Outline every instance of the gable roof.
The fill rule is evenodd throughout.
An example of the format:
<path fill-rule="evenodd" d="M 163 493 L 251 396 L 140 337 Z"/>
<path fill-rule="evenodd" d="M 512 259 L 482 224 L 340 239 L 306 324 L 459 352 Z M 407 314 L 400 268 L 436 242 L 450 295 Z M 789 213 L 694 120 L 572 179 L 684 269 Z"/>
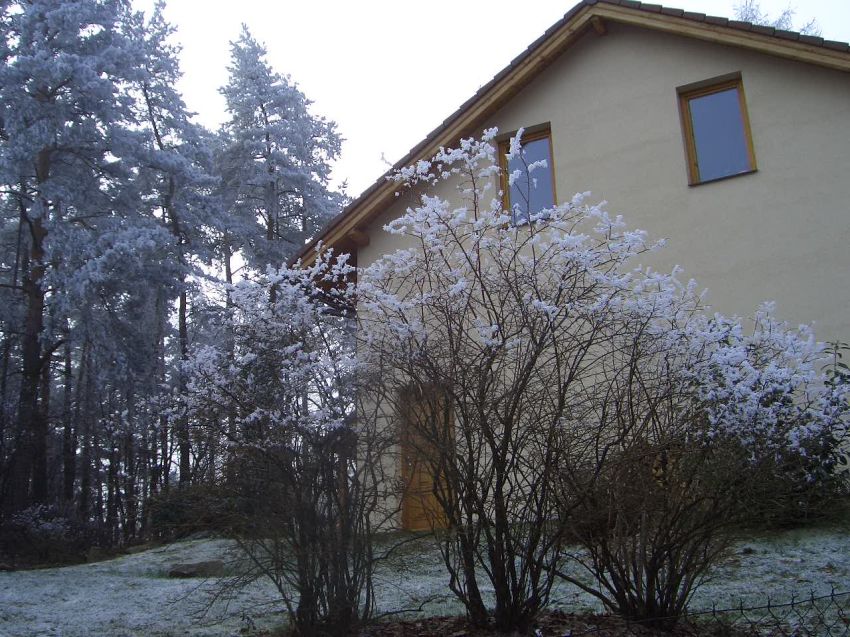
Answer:
<path fill-rule="evenodd" d="M 485 120 L 514 96 L 582 36 L 590 32 L 606 33 L 605 23 L 609 21 L 741 48 L 843 71 L 850 72 L 850 44 L 749 23 L 630 0 L 582 0 L 546 31 L 401 159 L 327 225 L 295 258 L 308 263 L 312 261 L 319 241 L 340 251 L 356 253 L 356 247 L 369 242 L 363 228 L 393 201 L 398 185 L 386 178 L 396 170 L 433 155 L 442 147 L 453 145 L 462 137 L 475 134 Z"/>

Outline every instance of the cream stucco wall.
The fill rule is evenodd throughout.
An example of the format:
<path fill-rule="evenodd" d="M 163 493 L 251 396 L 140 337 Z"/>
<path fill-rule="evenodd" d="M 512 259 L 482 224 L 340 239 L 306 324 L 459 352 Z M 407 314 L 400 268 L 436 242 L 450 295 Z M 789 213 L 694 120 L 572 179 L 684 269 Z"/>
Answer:
<path fill-rule="evenodd" d="M 489 123 L 504 131 L 550 122 L 559 200 L 569 199 L 575 191 L 591 190 L 594 200 L 606 199 L 612 211 L 623 213 L 629 225 L 646 229 L 653 238 L 668 238 L 668 246 L 652 258 L 652 265 L 665 268 L 678 264 L 710 291 L 707 301 L 719 312 L 749 315 L 761 300 L 776 300 L 778 315 L 794 323 L 814 321 L 820 340 L 850 339 L 850 74 L 686 38 L 609 23 L 607 36 L 586 35 L 495 115 Z M 676 87 L 735 72 L 741 74 L 751 123 L 758 173 L 689 187 L 678 109 Z M 357 263 L 363 267 L 399 244 L 379 228 L 406 206 L 404 196 L 370 227 L 370 245 L 360 250 Z"/>

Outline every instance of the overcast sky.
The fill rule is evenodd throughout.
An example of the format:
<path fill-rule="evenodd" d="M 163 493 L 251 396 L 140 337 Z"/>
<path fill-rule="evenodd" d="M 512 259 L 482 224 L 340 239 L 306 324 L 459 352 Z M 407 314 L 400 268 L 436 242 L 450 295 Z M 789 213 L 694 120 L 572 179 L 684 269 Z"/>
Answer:
<path fill-rule="evenodd" d="M 226 82 L 230 40 L 237 38 L 243 22 L 268 49 L 268 60 L 276 71 L 290 76 L 313 103 L 312 112 L 335 121 L 345 140 L 342 155 L 334 171 L 335 181 L 349 180 L 348 194 L 357 195 L 387 170 L 382 157 L 393 164 L 573 6 L 574 0 L 431 0 L 424 2 L 390 0 L 167 0 L 165 17 L 178 28 L 176 39 L 182 45 L 183 93 L 189 107 L 197 113 L 198 122 L 215 129 L 225 120 L 224 101 L 217 89 Z M 816 18 L 824 38 L 850 41 L 850 0 L 791 0 L 796 9 L 795 25 Z M 738 0 L 671 0 L 663 5 L 732 18 Z M 761 0 L 762 10 L 774 16 L 789 5 L 788 0 Z M 133 0 L 137 8 L 149 10 L 154 0 Z"/>

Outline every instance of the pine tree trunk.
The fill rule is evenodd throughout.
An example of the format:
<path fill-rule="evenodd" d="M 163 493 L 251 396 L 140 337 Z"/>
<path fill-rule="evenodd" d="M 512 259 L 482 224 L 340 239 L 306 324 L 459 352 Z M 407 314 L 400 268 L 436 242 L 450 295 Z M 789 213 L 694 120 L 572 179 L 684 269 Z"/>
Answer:
<path fill-rule="evenodd" d="M 276 240 L 280 235 L 279 221 L 280 217 L 278 189 L 276 181 L 275 166 L 271 159 L 273 151 L 271 137 L 268 131 L 265 136 L 266 152 L 266 171 L 268 175 L 268 179 L 264 189 L 264 195 L 267 217 L 266 238 L 270 243 Z M 260 104 L 260 109 L 266 128 L 271 124 L 264 104 Z M 277 292 L 275 285 L 271 285 L 269 292 L 269 304 L 275 304 Z"/>
<path fill-rule="evenodd" d="M 43 263 L 44 254 L 43 243 L 46 233 L 39 218 L 29 221 L 31 243 L 29 255 L 26 260 L 23 284 L 25 315 L 21 343 L 22 369 L 17 422 L 15 436 L 17 443 L 10 459 L 9 473 L 5 503 L 7 509 L 13 511 L 21 510 L 32 504 L 33 495 L 30 488 L 31 468 L 43 461 L 35 455 L 45 448 L 37 442 L 38 435 L 45 430 L 38 399 L 42 368 L 42 354 L 41 341 L 45 296 L 41 285 L 45 270 Z"/>
<path fill-rule="evenodd" d="M 118 537 L 118 499 L 119 495 L 118 476 L 118 468 L 119 464 L 118 455 L 114 438 L 116 434 L 114 432 L 106 441 L 109 445 L 107 480 L 106 527 L 108 535 L 108 542 L 110 546 L 115 545 Z"/>
<path fill-rule="evenodd" d="M 47 236 L 44 220 L 49 213 L 49 203 L 42 197 L 35 199 L 33 214 L 28 214 L 21 201 L 21 215 L 29 230 L 29 253 L 24 260 L 22 288 L 24 296 L 25 314 L 21 344 L 22 364 L 16 436 L 18 440 L 11 459 L 5 502 L 7 507 L 14 511 L 25 508 L 31 504 L 35 496 L 41 496 L 46 484 L 31 485 L 29 483 L 33 467 L 46 466 L 46 444 L 38 440 L 46 431 L 46 423 L 42 422 L 42 413 L 39 407 L 38 398 L 42 369 L 42 335 L 44 324 L 45 294 L 42 284 L 46 271 L 44 243 Z M 45 148 L 39 152 L 35 160 L 36 179 L 39 186 L 45 183 L 49 178 L 51 166 L 51 151 Z"/>
<path fill-rule="evenodd" d="M 72 355 L 70 342 L 65 343 L 64 371 L 63 431 L 62 448 L 63 480 L 63 499 L 65 503 L 71 503 L 74 498 L 74 490 L 76 475 L 76 454 L 77 440 L 75 423 L 79 421 L 79 405 L 81 397 L 80 390 L 82 383 L 82 377 L 84 373 L 85 355 L 81 356 L 79 383 L 77 387 L 77 400 L 76 405 L 72 405 L 72 386 L 73 382 L 72 363 Z"/>
<path fill-rule="evenodd" d="M 179 485 L 183 486 L 189 484 L 191 480 L 191 448 L 188 419 L 182 415 L 175 424 L 179 455 Z M 171 230 L 176 239 L 180 253 L 179 260 L 181 264 L 185 266 L 185 256 L 183 252 L 184 237 L 174 205 L 174 199 L 176 191 L 176 183 L 173 177 L 168 178 L 168 187 L 163 197 L 163 208 L 170 222 Z M 188 360 L 188 337 L 186 280 L 183 274 L 180 281 L 181 289 L 178 302 L 178 338 L 181 364 Z M 181 396 L 185 395 L 186 385 L 185 375 L 182 367 L 178 372 L 178 391 Z"/>
<path fill-rule="evenodd" d="M 0 458 L 5 458 L 6 428 L 10 414 L 8 412 L 8 387 L 9 369 L 13 340 L 13 332 L 17 331 L 17 327 L 9 324 L 4 331 L 2 362 L 0 370 Z M 10 283 L 13 290 L 17 288 L 23 243 L 23 236 L 24 218 L 26 211 L 24 196 L 26 189 L 26 185 L 24 181 L 20 185 L 21 190 L 18 196 L 18 200 L 20 213 L 18 221 L 17 237 L 14 261 Z"/>
<path fill-rule="evenodd" d="M 233 302 L 230 289 L 233 284 L 232 258 L 233 252 L 229 242 L 225 240 L 224 251 L 225 276 L 228 289 L 226 296 L 226 308 L 229 313 L 233 307 Z M 224 480 L 227 485 L 234 485 L 237 479 L 236 468 L 236 462 L 233 451 L 233 446 L 229 445 L 223 459 L 224 471 Z M 228 412 L 225 436 L 228 441 L 234 442 L 237 436 L 236 427 L 236 415 L 231 407 Z M 227 349 L 228 355 L 232 359 L 235 354 L 235 344 L 232 332 L 228 328 L 227 339 Z"/>
<path fill-rule="evenodd" d="M 166 493 L 170 487 L 171 459 L 170 436 L 168 421 L 167 416 L 160 416 L 160 423 L 161 469 L 161 490 Z"/>
<path fill-rule="evenodd" d="M 150 490 L 152 495 L 156 493 L 167 489 L 169 462 L 167 453 L 168 449 L 168 418 L 164 415 L 160 415 L 157 420 L 157 424 L 151 432 L 150 446 L 151 450 L 150 467 Z M 166 386 L 165 345 L 165 329 L 167 306 L 163 291 L 159 291 L 157 295 L 156 308 L 156 331 L 155 338 L 156 362 L 155 381 L 158 386 L 162 387 Z"/>
<path fill-rule="evenodd" d="M 83 353 L 80 373 L 77 387 L 84 388 L 82 400 L 78 400 L 77 417 L 77 428 L 80 433 L 82 452 L 79 470 L 80 480 L 79 508 L 81 519 L 88 521 L 91 515 L 91 488 L 92 466 L 92 400 L 93 396 L 92 381 L 92 375 L 89 371 L 90 361 L 90 355 L 87 342 L 83 348 Z"/>
<path fill-rule="evenodd" d="M 93 514 L 98 527 L 102 529 L 104 521 L 103 480 L 103 476 L 101 468 L 103 455 L 102 450 L 102 432 L 96 419 L 92 419 L 91 426 L 92 454 L 92 465 L 90 471 L 93 480 L 94 508 Z"/>
<path fill-rule="evenodd" d="M 2 362 L 0 365 L 0 459 L 5 458 L 6 428 L 9 416 L 7 408 L 8 402 L 8 385 L 9 369 L 12 346 L 12 332 L 14 329 L 13 325 L 7 323 L 3 330 L 3 339 Z"/>
<path fill-rule="evenodd" d="M 142 538 L 146 538 L 149 522 L 148 507 L 147 503 L 149 498 L 155 494 L 156 488 L 151 479 L 153 472 L 151 465 L 154 454 L 151 453 L 152 447 L 150 436 L 150 429 L 148 425 L 148 415 L 146 412 L 141 435 L 141 455 L 137 461 L 137 476 L 136 480 L 140 496 L 136 514 L 137 516 L 138 531 L 137 535 Z M 138 516 L 139 507 L 142 515 Z"/>
<path fill-rule="evenodd" d="M 182 415 L 177 421 L 177 430 L 179 450 L 179 482 L 181 486 L 189 484 L 191 480 L 191 453 L 188 418 Z M 179 297 L 178 330 L 181 363 L 185 362 L 188 358 L 187 298 L 186 291 L 182 289 Z M 185 395 L 186 389 L 186 381 L 184 372 L 181 368 L 179 372 L 179 392 L 181 396 Z"/>
<path fill-rule="evenodd" d="M 47 459 L 51 388 L 51 373 L 52 369 L 51 360 L 49 356 L 43 362 L 41 370 L 39 416 L 33 424 L 33 454 L 31 488 L 32 501 L 36 504 L 43 504 L 48 502 L 48 482 Z"/>
<path fill-rule="evenodd" d="M 123 487 L 125 519 L 123 525 L 124 539 L 125 543 L 135 537 L 137 522 L 138 498 L 138 487 L 137 483 L 140 449 L 135 443 L 132 423 L 136 421 L 135 406 L 132 388 L 126 394 L 126 409 L 128 416 L 124 438 L 123 457 L 124 455 Z"/>

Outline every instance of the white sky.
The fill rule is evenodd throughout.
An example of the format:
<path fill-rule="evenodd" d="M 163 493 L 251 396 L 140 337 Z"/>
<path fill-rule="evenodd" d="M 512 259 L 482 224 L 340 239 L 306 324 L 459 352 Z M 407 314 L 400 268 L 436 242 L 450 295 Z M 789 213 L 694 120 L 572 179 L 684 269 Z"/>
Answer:
<path fill-rule="evenodd" d="M 374 182 L 388 167 L 381 157 L 393 164 L 573 6 L 577 0 L 433 0 L 426 3 L 388 0 L 167 0 L 165 17 L 178 28 L 176 39 L 183 47 L 181 62 L 184 76 L 180 86 L 189 108 L 197 113 L 199 122 L 214 129 L 225 120 L 224 101 L 217 89 L 226 82 L 230 41 L 237 38 L 243 22 L 268 49 L 268 61 L 276 71 L 290 76 L 313 103 L 312 112 L 335 121 L 345 142 L 334 172 L 335 181 L 348 180 L 348 193 L 355 196 Z M 850 0 L 789 0 L 796 9 L 795 25 L 816 18 L 824 38 L 850 42 Z M 668 0 L 663 5 L 732 18 L 738 0 Z M 761 0 L 761 10 L 774 17 L 790 4 L 788 0 Z M 134 0 L 135 6 L 148 11 L 154 0 Z"/>

